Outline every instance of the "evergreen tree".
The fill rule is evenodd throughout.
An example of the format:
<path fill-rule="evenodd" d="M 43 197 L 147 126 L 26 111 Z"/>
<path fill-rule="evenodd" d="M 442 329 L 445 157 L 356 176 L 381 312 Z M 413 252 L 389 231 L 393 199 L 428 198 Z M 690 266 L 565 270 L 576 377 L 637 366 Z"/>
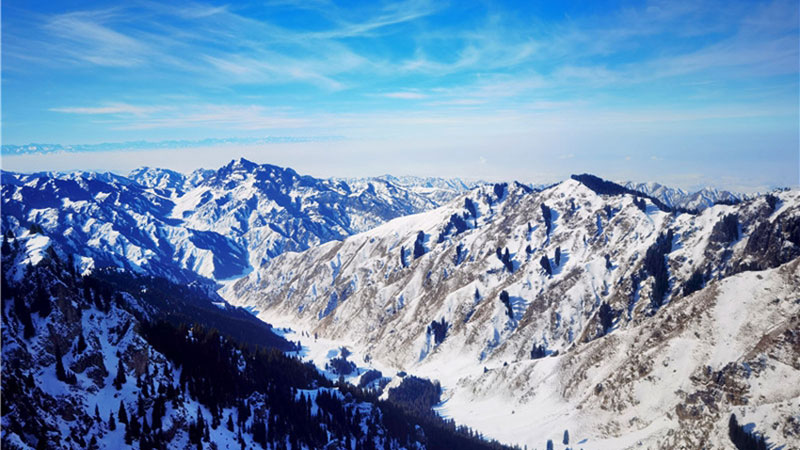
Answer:
<path fill-rule="evenodd" d="M 22 324 L 24 328 L 23 335 L 25 339 L 29 339 L 35 335 L 35 330 L 30 313 L 30 310 L 27 306 L 22 298 L 14 298 L 14 311 L 17 317 Z"/>
<path fill-rule="evenodd" d="M 52 306 L 49 293 L 47 289 L 43 284 L 39 283 L 34 292 L 34 299 L 31 305 L 31 311 L 39 314 L 43 318 L 48 316 L 52 310 Z"/>
<path fill-rule="evenodd" d="M 557 267 L 560 266 L 561 256 L 561 251 L 560 246 L 556 248 L 554 259 L 555 264 Z"/>
<path fill-rule="evenodd" d="M 552 269 L 549 260 L 546 255 L 542 255 L 541 259 L 540 260 L 540 264 L 543 269 L 548 276 L 552 276 Z"/>
<path fill-rule="evenodd" d="M 147 422 L 147 419 L 145 414 L 143 417 L 142 415 L 142 428 L 141 426 L 142 432 L 142 436 L 150 436 L 151 432 L 151 429 Z"/>
<path fill-rule="evenodd" d="M 424 242 L 425 238 L 425 234 L 423 231 L 419 231 L 414 245 L 414 250 L 413 255 L 415 260 L 425 254 Z"/>
<path fill-rule="evenodd" d="M 729 436 L 732 442 L 738 450 L 767 450 L 768 446 L 764 437 L 747 432 L 744 427 L 739 425 L 735 414 L 731 414 L 729 421 Z"/>
<path fill-rule="evenodd" d="M 124 403 L 121 399 L 119 408 L 118 415 L 119 422 L 127 425 L 128 421 L 128 417 L 126 409 L 124 405 Z"/>
<path fill-rule="evenodd" d="M 501 292 L 499 297 L 501 302 L 505 305 L 507 314 L 510 319 L 513 319 L 513 311 L 512 306 L 510 301 L 510 297 L 507 291 L 503 290 Z"/>
<path fill-rule="evenodd" d="M 501 260 L 504 264 L 505 268 L 508 272 L 513 273 L 514 269 L 513 262 L 511 261 L 510 254 L 508 248 L 505 248 L 505 252 L 502 255 Z"/>
<path fill-rule="evenodd" d="M 125 384 L 127 380 L 123 364 L 120 357 L 118 360 L 118 365 L 117 374 L 113 381 L 114 387 L 119 391 L 124 383 Z"/>
<path fill-rule="evenodd" d="M 538 359 L 542 358 L 546 356 L 546 348 L 544 345 L 534 344 L 531 353 L 531 359 Z"/>
<path fill-rule="evenodd" d="M 83 334 L 84 333 L 80 332 L 76 347 L 76 353 L 82 353 L 87 347 L 87 345 Z"/>
<path fill-rule="evenodd" d="M 127 445 L 132 445 L 133 441 L 132 428 L 130 424 L 126 423 L 125 426 L 124 436 L 124 440 Z"/>
<path fill-rule="evenodd" d="M 603 302 L 600 307 L 598 312 L 598 316 L 600 320 L 601 328 L 601 332 L 603 336 L 612 328 L 615 318 L 616 320 L 617 312 L 609 306 L 607 302 Z"/>
<path fill-rule="evenodd" d="M 141 435 L 141 428 L 139 420 L 137 416 L 133 413 L 131 413 L 127 429 L 129 429 L 131 436 L 134 440 L 138 440 Z"/>
<path fill-rule="evenodd" d="M 542 216 L 545 223 L 546 231 L 546 235 L 548 238 L 552 230 L 552 212 L 550 208 L 546 204 L 542 203 L 541 206 Z"/>
<path fill-rule="evenodd" d="M 564 445 L 568 445 L 569 443 L 569 435 L 568 430 L 564 430 L 564 433 L 562 442 Z"/>
<path fill-rule="evenodd" d="M 110 431 L 114 431 L 116 428 L 116 422 L 114 418 L 113 412 L 110 412 L 109 415 L 108 426 Z"/>
<path fill-rule="evenodd" d="M 234 426 L 232 418 L 232 414 L 230 414 L 229 413 L 228 418 L 226 425 L 227 429 L 232 432 L 234 431 Z"/>

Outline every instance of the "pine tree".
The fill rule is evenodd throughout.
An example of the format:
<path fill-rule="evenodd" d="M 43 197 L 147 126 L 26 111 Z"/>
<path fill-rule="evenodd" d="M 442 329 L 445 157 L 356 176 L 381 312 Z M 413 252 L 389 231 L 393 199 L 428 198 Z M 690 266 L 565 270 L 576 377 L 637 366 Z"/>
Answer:
<path fill-rule="evenodd" d="M 47 317 L 52 310 L 52 306 L 49 293 L 47 289 L 43 284 L 39 284 L 34 291 L 34 299 L 31 305 L 31 312 L 38 313 L 40 317 Z"/>
<path fill-rule="evenodd" d="M 606 302 L 605 302 L 601 304 L 598 314 L 600 321 L 602 334 L 605 334 L 612 328 L 617 312 L 612 309 Z"/>
<path fill-rule="evenodd" d="M 114 418 L 113 412 L 110 412 L 109 415 L 108 426 L 110 431 L 114 431 L 116 428 L 116 422 Z"/>
<path fill-rule="evenodd" d="M 16 315 L 19 320 L 23 325 L 24 329 L 23 335 L 25 339 L 29 339 L 35 335 L 35 329 L 33 325 L 30 310 L 22 298 L 14 298 L 14 311 Z"/>
<path fill-rule="evenodd" d="M 131 437 L 136 440 L 140 439 L 141 433 L 141 428 L 140 423 L 138 418 L 135 414 L 131 413 L 128 425 L 128 429 L 130 430 Z"/>
<path fill-rule="evenodd" d="M 125 372 L 121 358 L 118 361 L 118 365 L 117 374 L 113 381 L 114 387 L 119 391 L 124 383 L 125 384 L 127 380 Z"/>
<path fill-rule="evenodd" d="M 145 436 L 149 436 L 151 433 L 151 429 L 147 422 L 147 420 L 146 415 L 142 415 L 142 435 Z"/>
<path fill-rule="evenodd" d="M 126 423 L 125 426 L 124 436 L 124 440 L 127 445 L 131 445 L 133 442 L 132 428 L 130 424 Z"/>
<path fill-rule="evenodd" d="M 84 336 L 81 331 L 79 335 L 78 341 L 76 347 L 76 353 L 81 353 L 87 348 L 87 344 L 85 340 Z"/>
<path fill-rule="evenodd" d="M 234 430 L 234 426 L 232 418 L 232 414 L 229 414 L 226 426 L 229 431 L 233 432 Z"/>
<path fill-rule="evenodd" d="M 119 408 L 118 415 L 119 422 L 127 425 L 128 423 L 128 417 L 126 409 L 124 405 L 124 403 L 121 399 Z"/>
<path fill-rule="evenodd" d="M 510 301 L 510 297 L 507 291 L 503 290 L 501 292 L 499 297 L 502 303 L 505 305 L 507 314 L 509 318 L 513 319 L 513 309 Z"/>
<path fill-rule="evenodd" d="M 540 264 L 543 269 L 547 274 L 548 276 L 552 276 L 552 269 L 549 260 L 546 255 L 542 255 L 541 259 L 540 260 Z"/>
<path fill-rule="evenodd" d="M 425 254 L 424 242 L 425 238 L 425 234 L 423 231 L 419 231 L 414 245 L 414 250 L 413 255 L 415 260 Z"/>
<path fill-rule="evenodd" d="M 569 435 L 568 430 L 564 430 L 563 441 L 561 442 L 565 445 L 568 445 L 569 443 Z"/>

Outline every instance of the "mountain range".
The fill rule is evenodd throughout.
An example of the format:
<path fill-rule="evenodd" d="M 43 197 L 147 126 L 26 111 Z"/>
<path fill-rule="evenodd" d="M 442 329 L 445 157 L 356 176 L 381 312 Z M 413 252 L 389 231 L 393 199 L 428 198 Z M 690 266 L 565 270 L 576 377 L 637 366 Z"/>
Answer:
<path fill-rule="evenodd" d="M 728 448 L 733 413 L 746 425 L 744 434 L 788 449 L 800 442 L 797 377 L 800 372 L 800 195 L 796 189 L 749 197 L 706 189 L 695 194 L 654 184 L 617 184 L 585 174 L 548 186 L 386 176 L 364 179 L 319 179 L 240 159 L 216 170 L 200 170 L 188 175 L 163 169 L 141 168 L 126 176 L 87 172 L 2 175 L 2 226 L 5 237 L 3 313 L 14 320 L 3 331 L 3 361 L 16 361 L 22 371 L 11 379 L 43 389 L 30 414 L 58 398 L 53 362 L 61 357 L 80 382 L 67 389 L 80 405 L 98 401 L 97 392 L 110 396 L 111 368 L 121 360 L 131 368 L 137 351 L 151 354 L 156 372 L 177 372 L 187 326 L 212 326 L 236 342 L 259 340 L 315 364 L 307 383 L 292 386 L 296 393 L 361 386 L 376 397 L 353 391 L 342 408 L 365 411 L 408 404 L 427 439 L 401 432 L 376 418 L 361 435 L 344 425 L 335 447 L 350 438 L 356 448 L 369 430 L 384 437 L 380 445 L 437 447 L 432 434 L 459 431 L 429 417 L 444 417 L 506 444 L 533 447 L 560 442 L 570 448 Z M 189 387 L 174 416 L 175 431 L 190 446 L 201 410 L 222 421 L 246 394 L 210 405 Z M 254 388 L 246 393 L 255 415 L 234 426 L 250 434 L 247 443 L 262 443 L 255 417 L 274 409 Z M 60 333 L 77 341 L 78 335 L 105 336 L 89 342 L 98 375 L 92 375 L 72 341 L 53 338 Z M 43 283 L 56 305 L 54 316 L 33 313 L 35 336 L 26 336 L 26 312 L 42 311 L 45 296 L 30 295 Z M 264 327 L 260 338 L 241 334 L 243 308 L 279 328 Z M 103 342 L 123 342 L 119 324 L 137 322 L 139 331 L 166 321 L 159 332 L 129 334 L 124 348 Z M 152 421 L 155 398 L 146 396 L 137 417 Z M 133 403 L 143 388 L 128 383 L 119 395 Z M 4 426 L 19 431 L 3 443 L 32 440 L 4 416 Z M 102 292 L 123 292 L 121 302 L 95 301 Z M 74 316 L 112 314 L 106 324 Z M 233 434 L 218 441 L 237 446 L 243 439 Z M 73 432 L 63 427 L 58 433 L 62 442 Z M 60 413 L 45 421 L 50 425 L 66 418 Z M 77 429 L 109 432 L 86 423 Z M 173 385 L 151 377 L 155 386 Z M 27 372 L 44 378 L 29 382 Z M 251 387 L 249 374 L 238 381 Z M 102 417 L 111 405 L 104 399 Z"/>

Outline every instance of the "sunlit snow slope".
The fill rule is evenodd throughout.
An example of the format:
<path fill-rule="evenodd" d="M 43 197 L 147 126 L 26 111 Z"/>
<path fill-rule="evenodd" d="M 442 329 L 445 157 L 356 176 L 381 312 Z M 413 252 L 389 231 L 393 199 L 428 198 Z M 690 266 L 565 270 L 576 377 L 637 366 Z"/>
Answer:
<path fill-rule="evenodd" d="M 569 180 L 537 193 L 519 184 L 479 187 L 437 210 L 396 219 L 364 233 L 297 253 L 285 253 L 226 289 L 223 295 L 234 304 L 252 306 L 265 319 L 286 323 L 353 346 L 379 363 L 441 380 L 447 389 L 443 412 L 502 440 L 540 446 L 569 428 L 597 444 L 585 448 L 620 448 L 647 441 L 648 446 L 670 448 L 675 445 L 726 447 L 724 426 L 731 411 L 754 413 L 756 428 L 778 442 L 797 442 L 800 431 L 797 424 L 797 389 L 774 387 L 799 378 L 797 258 L 800 254 L 800 192 L 793 190 L 756 198 L 734 206 L 716 205 L 696 214 L 663 211 L 649 200 L 630 194 L 606 195 L 592 183 Z"/>

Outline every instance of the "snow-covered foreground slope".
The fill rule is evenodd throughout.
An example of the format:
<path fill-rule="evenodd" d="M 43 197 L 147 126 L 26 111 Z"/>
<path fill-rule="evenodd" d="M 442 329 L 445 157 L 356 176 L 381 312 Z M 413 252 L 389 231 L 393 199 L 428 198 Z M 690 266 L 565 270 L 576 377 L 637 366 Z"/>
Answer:
<path fill-rule="evenodd" d="M 489 368 L 488 372 L 449 379 L 453 387 L 447 391 L 441 413 L 505 441 L 540 446 L 548 439 L 559 441 L 566 428 L 575 441 L 584 440 L 583 448 L 729 448 L 727 419 L 734 412 L 742 423 L 750 423 L 771 442 L 794 448 L 800 444 L 800 318 L 800 259 L 763 272 L 745 272 L 712 284 L 708 288 L 669 304 L 646 322 L 608 335 L 559 355 Z M 444 359 L 436 364 L 422 365 L 420 372 L 429 376 L 448 373 Z"/>
<path fill-rule="evenodd" d="M 253 306 L 263 319 L 292 324 L 300 329 L 353 346 L 379 364 L 442 380 L 448 398 L 441 411 L 490 435 L 543 447 L 542 433 L 555 440 L 565 427 L 608 449 L 647 441 L 653 447 L 669 448 L 673 441 L 694 447 L 696 435 L 682 429 L 692 426 L 707 431 L 728 419 L 723 413 L 740 404 L 725 395 L 699 393 L 698 367 L 712 375 L 740 357 L 735 351 L 709 363 L 705 354 L 724 348 L 722 327 L 736 324 L 730 317 L 705 317 L 688 305 L 710 298 L 722 306 L 734 301 L 721 286 L 744 284 L 764 278 L 761 288 L 785 286 L 780 312 L 788 317 L 796 316 L 790 293 L 800 292 L 794 266 L 766 272 L 744 272 L 777 267 L 800 257 L 800 192 L 793 190 L 751 200 L 735 206 L 717 205 L 698 215 L 663 212 L 649 201 L 629 195 L 602 196 L 574 179 L 537 193 L 522 185 L 481 186 L 440 209 L 396 219 L 367 232 L 298 253 L 285 253 L 222 292 L 233 304 Z M 696 320 L 707 332 L 665 339 L 680 318 Z M 797 379 L 800 367 L 786 362 L 762 380 Z M 756 422 L 759 431 L 775 422 L 785 408 L 772 405 L 758 409 L 765 419 Z M 757 344 L 768 332 L 752 326 L 752 334 L 732 328 L 731 338 Z M 760 302 L 751 304 L 757 323 L 780 323 Z M 773 435 L 777 442 L 796 442 L 799 435 L 789 422 Z M 712 400 L 720 407 L 711 423 L 701 423 L 706 414 L 695 404 Z M 781 402 L 797 405 L 797 392 L 778 389 Z M 724 429 L 710 435 L 710 446 L 723 448 Z M 747 405 L 768 405 L 748 395 Z M 787 351 L 793 359 L 799 355 L 796 345 Z M 638 334 L 660 333 L 644 340 Z M 696 347 L 697 357 L 684 352 Z M 683 401 L 688 412 L 676 409 Z"/>

